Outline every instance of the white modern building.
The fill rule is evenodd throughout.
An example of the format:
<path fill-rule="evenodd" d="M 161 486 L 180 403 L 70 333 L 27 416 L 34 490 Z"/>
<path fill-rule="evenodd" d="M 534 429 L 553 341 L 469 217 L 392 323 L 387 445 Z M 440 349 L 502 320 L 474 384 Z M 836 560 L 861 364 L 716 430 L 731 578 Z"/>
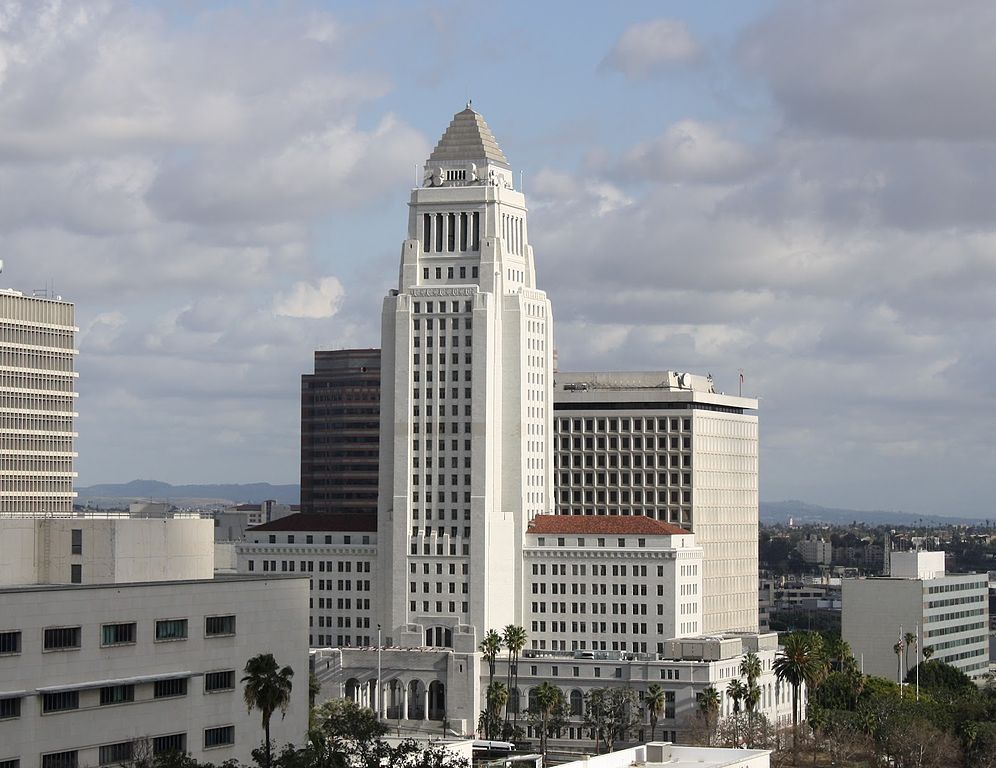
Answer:
<path fill-rule="evenodd" d="M 11 290 L 0 290 L 0 516 L 21 515 L 71 515 L 73 506 L 74 457 L 76 380 L 74 305 L 57 298 L 30 296 Z"/>
<path fill-rule="evenodd" d="M 703 552 L 703 632 L 758 631 L 757 576 L 758 508 L 758 400 L 716 392 L 710 377 L 666 371 L 660 372 L 557 373 L 554 381 L 556 502 L 556 513 L 575 515 L 644 515 L 691 530 Z"/>
<path fill-rule="evenodd" d="M 681 746 L 665 742 L 652 742 L 644 745 L 563 764 L 559 768 L 630 768 L 635 765 L 644 768 L 770 768 L 770 751 Z"/>
<path fill-rule="evenodd" d="M 921 661 L 923 647 L 933 648 L 932 659 L 943 661 L 960 669 L 976 681 L 988 671 L 988 578 L 986 574 L 946 574 L 943 552 L 891 552 L 890 576 L 842 580 L 842 637 L 849 643 L 856 658 L 862 659 L 865 673 L 895 680 L 906 675 L 906 653 L 899 659 L 892 648 L 907 631 L 918 635 L 918 646 L 909 653 L 909 669 Z"/>
<path fill-rule="evenodd" d="M 833 548 L 831 542 L 821 539 L 817 534 L 808 534 L 805 538 L 797 543 L 796 548 L 805 563 L 815 565 L 822 565 L 829 566 L 832 562 Z"/>
<path fill-rule="evenodd" d="M 552 310 L 545 293 L 538 290 L 523 194 L 515 189 L 513 172 L 483 118 L 469 106 L 455 116 L 426 163 L 424 186 L 411 191 L 407 237 L 402 245 L 398 287 L 385 299 L 382 318 L 381 412 L 378 516 L 380 571 L 385 577 L 381 624 L 393 644 L 443 646 L 458 635 L 473 650 L 486 629 L 523 621 L 521 548 L 528 519 L 552 507 Z"/>
<path fill-rule="evenodd" d="M 523 556 L 527 582 L 527 625 L 531 649 L 543 651 L 615 651 L 664 654 L 667 639 L 701 633 L 702 548 L 696 546 L 694 536 L 685 529 L 645 517 L 539 515 L 533 518 L 526 532 Z"/>
<path fill-rule="evenodd" d="M 0 766 L 15 768 L 64 768 L 116 764 L 138 756 L 180 750 L 202 761 L 249 760 L 251 750 L 262 741 L 259 711 L 247 712 L 241 690 L 242 670 L 250 657 L 266 652 L 295 670 L 295 684 L 286 719 L 274 718 L 272 738 L 279 744 L 303 741 L 308 721 L 307 577 L 280 574 L 224 577 L 212 576 L 213 523 L 206 520 L 7 520 L 0 520 L 3 563 L 15 558 L 0 584 Z"/>
<path fill-rule="evenodd" d="M 235 544 L 238 572 L 247 574 L 298 573 L 309 576 L 309 645 L 319 647 L 343 647 L 370 646 L 377 642 L 379 599 L 376 518 L 368 514 L 298 513 L 248 529 L 245 541 Z"/>

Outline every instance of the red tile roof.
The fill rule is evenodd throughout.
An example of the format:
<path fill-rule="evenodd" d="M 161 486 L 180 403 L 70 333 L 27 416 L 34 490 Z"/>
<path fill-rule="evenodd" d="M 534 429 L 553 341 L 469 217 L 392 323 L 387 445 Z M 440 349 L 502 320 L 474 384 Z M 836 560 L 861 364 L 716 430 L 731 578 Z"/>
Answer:
<path fill-rule="evenodd" d="M 688 535 L 689 531 L 674 525 L 643 516 L 570 515 L 538 515 L 531 520 L 526 533 L 539 534 L 599 534 L 640 535 Z"/>
<path fill-rule="evenodd" d="M 282 531 L 365 532 L 377 532 L 377 518 L 375 514 L 313 513 L 297 513 L 247 529 L 249 531 L 270 531 L 275 532 Z"/>

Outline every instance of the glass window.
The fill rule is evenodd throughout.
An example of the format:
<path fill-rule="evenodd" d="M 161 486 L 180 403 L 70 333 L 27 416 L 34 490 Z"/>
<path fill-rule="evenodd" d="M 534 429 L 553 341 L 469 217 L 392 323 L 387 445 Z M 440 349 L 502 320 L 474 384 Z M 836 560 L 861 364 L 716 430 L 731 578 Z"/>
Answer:
<path fill-rule="evenodd" d="M 180 733 L 168 735 L 153 737 L 153 755 L 163 754 L 171 752 L 186 752 L 186 733 Z"/>
<path fill-rule="evenodd" d="M 136 623 L 130 623 L 106 624 L 101 626 L 101 644 L 104 646 L 112 645 L 133 644 L 136 642 Z"/>
<path fill-rule="evenodd" d="M 78 754 L 76 750 L 48 754 L 42 756 L 41 764 L 42 768 L 78 768 Z"/>
<path fill-rule="evenodd" d="M 184 618 L 182 619 L 165 619 L 156 621 L 155 637 L 156 641 L 161 641 L 185 639 L 188 637 L 188 620 Z"/>
<path fill-rule="evenodd" d="M 114 744 L 104 745 L 99 748 L 99 765 L 114 765 L 119 763 L 131 761 L 133 757 L 133 742 L 129 741 Z"/>
<path fill-rule="evenodd" d="M 57 712 L 78 709 L 79 707 L 79 695 L 78 691 L 64 691 L 60 692 L 43 694 L 42 699 L 42 709 L 43 713 Z"/>
<path fill-rule="evenodd" d="M 21 698 L 2 698 L 0 701 L 0 720 L 7 719 L 12 719 L 20 717 L 21 703 Z"/>
<path fill-rule="evenodd" d="M 204 748 L 206 749 L 218 746 L 234 744 L 234 725 L 223 726 L 205 729 L 204 734 Z"/>
<path fill-rule="evenodd" d="M 44 630 L 44 650 L 50 650 L 75 649 L 80 647 L 81 628 L 78 626 L 74 627 L 50 628 Z"/>
<path fill-rule="evenodd" d="M 210 616 L 205 618 L 205 634 L 208 636 L 217 636 L 234 635 L 236 631 L 236 618 L 233 614 L 223 616 Z"/>
<path fill-rule="evenodd" d="M 131 702 L 134 701 L 134 685 L 117 685 L 113 686 L 105 686 L 100 689 L 100 706 Z"/>
<path fill-rule="evenodd" d="M 0 655 L 5 654 L 19 654 L 21 651 L 21 631 L 8 631 L 6 632 L 0 632 Z"/>
<path fill-rule="evenodd" d="M 235 675 L 234 670 L 210 672 L 204 674 L 204 688 L 205 692 L 210 692 L 224 690 L 232 690 L 235 686 Z"/>
<path fill-rule="evenodd" d="M 154 686 L 154 698 L 167 698 L 187 695 L 188 678 L 175 678 L 171 679 L 155 681 Z"/>

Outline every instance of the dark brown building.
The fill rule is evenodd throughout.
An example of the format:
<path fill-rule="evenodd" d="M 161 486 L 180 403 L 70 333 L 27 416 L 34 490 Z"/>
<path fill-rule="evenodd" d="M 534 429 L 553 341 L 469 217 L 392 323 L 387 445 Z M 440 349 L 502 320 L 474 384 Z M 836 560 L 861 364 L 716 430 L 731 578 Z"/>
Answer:
<path fill-rule="evenodd" d="M 301 461 L 301 512 L 308 513 L 377 514 L 380 393 L 380 349 L 349 349 L 315 352 L 315 372 L 302 376 Z"/>

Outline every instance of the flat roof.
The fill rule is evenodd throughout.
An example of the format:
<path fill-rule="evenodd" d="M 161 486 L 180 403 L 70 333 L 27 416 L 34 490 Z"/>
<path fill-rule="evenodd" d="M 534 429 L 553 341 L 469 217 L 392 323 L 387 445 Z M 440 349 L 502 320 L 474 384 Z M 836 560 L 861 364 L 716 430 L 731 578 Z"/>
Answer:
<path fill-rule="evenodd" d="M 692 535 L 688 530 L 641 515 L 629 516 L 585 515 L 538 515 L 530 521 L 526 534 L 577 534 L 684 535 Z"/>
<path fill-rule="evenodd" d="M 119 589 L 125 587 L 137 588 L 142 587 L 151 588 L 165 586 L 177 586 L 201 584 L 281 580 L 294 579 L 310 579 L 309 573 L 254 574 L 218 573 L 211 579 L 196 579 L 129 582 L 110 582 L 95 584 L 44 584 L 0 585 L 0 594 L 103 589 Z"/>
<path fill-rule="evenodd" d="M 375 533 L 377 529 L 377 514 L 363 513 L 297 513 L 256 526 L 247 529 L 247 533 L 252 532 L 301 532 L 312 531 L 349 533 L 354 532 Z"/>

